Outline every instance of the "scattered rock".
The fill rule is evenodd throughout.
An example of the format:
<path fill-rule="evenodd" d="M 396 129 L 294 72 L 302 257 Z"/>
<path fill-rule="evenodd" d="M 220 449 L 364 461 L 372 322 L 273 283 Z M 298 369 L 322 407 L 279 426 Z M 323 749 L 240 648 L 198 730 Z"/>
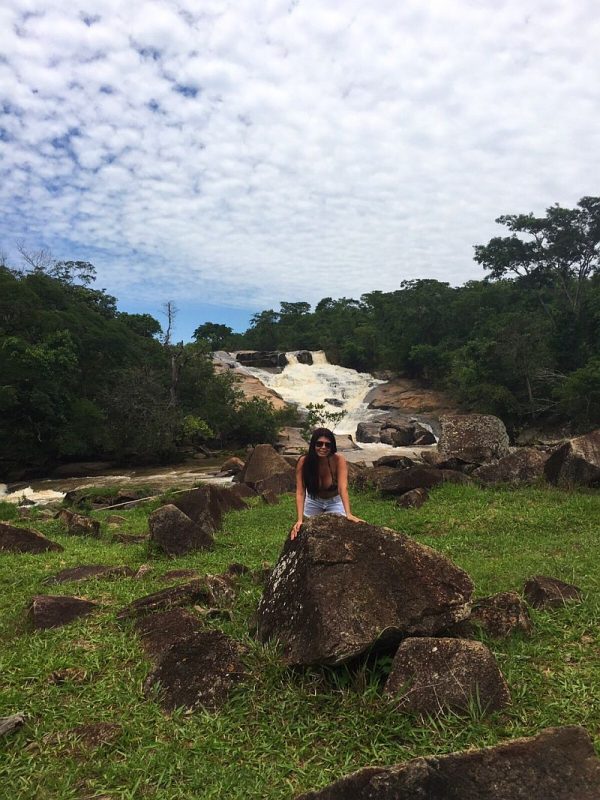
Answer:
<path fill-rule="evenodd" d="M 267 562 L 263 562 L 261 568 L 253 571 L 252 574 L 252 580 L 254 584 L 259 585 L 265 586 L 271 574 L 273 567 Z"/>
<path fill-rule="evenodd" d="M 112 541 L 125 544 L 140 544 L 148 542 L 149 536 L 145 534 L 134 534 L 114 533 L 112 536 Z"/>
<path fill-rule="evenodd" d="M 442 484 L 444 479 L 440 471 L 433 468 L 416 466 L 401 470 L 395 469 L 386 476 L 383 476 L 378 483 L 378 488 L 381 493 L 385 495 L 401 495 L 409 491 L 419 488 L 424 488 L 429 489 L 438 485 Z"/>
<path fill-rule="evenodd" d="M 371 488 L 378 489 L 383 482 L 399 471 L 393 467 L 385 466 L 374 467 L 362 469 L 354 478 L 354 486 L 359 489 Z"/>
<path fill-rule="evenodd" d="M 275 492 L 268 490 L 270 491 L 265 491 L 261 493 L 261 498 L 266 505 L 274 505 L 279 504 L 280 501 L 278 496 Z"/>
<path fill-rule="evenodd" d="M 389 467 L 397 469 L 404 469 L 416 466 L 416 462 L 406 456 L 392 455 L 387 455 L 378 459 L 373 463 L 373 467 Z"/>
<path fill-rule="evenodd" d="M 134 576 L 134 579 L 138 580 L 143 578 L 147 575 L 153 571 L 153 567 L 148 564 L 141 564 L 138 569 Z"/>
<path fill-rule="evenodd" d="M 23 726 L 25 719 L 25 715 L 21 713 L 17 713 L 6 717 L 0 718 L 0 738 L 16 731 Z"/>
<path fill-rule="evenodd" d="M 230 605 L 235 599 L 235 586 L 232 577 L 226 573 L 222 575 L 206 575 L 204 579 L 212 596 L 212 604 L 217 606 Z"/>
<path fill-rule="evenodd" d="M 232 576 L 236 576 L 248 574 L 251 572 L 250 568 L 243 564 L 238 562 L 234 562 L 228 565 L 227 574 Z"/>
<path fill-rule="evenodd" d="M 414 711 L 424 714 L 436 714 L 444 709 L 465 710 L 475 701 L 486 711 L 498 710 L 510 703 L 510 694 L 506 683 L 490 650 L 481 642 L 450 638 L 421 637 L 405 639 L 400 645 L 393 661 L 391 671 L 384 689 L 385 695 L 394 696 L 400 709 L 404 711 Z"/>
<path fill-rule="evenodd" d="M 245 465 L 243 460 L 237 457 L 233 456 L 225 461 L 221 466 L 221 474 L 232 476 L 237 474 L 242 471 Z"/>
<path fill-rule="evenodd" d="M 534 737 L 517 739 L 489 748 L 416 759 L 390 767 L 368 767 L 345 777 L 321 790 L 297 796 L 297 800 L 430 800 L 600 800 L 600 759 L 596 756 L 591 738 L 583 728 L 576 726 L 546 729 Z"/>
<path fill-rule="evenodd" d="M 184 579 L 188 580 L 192 579 L 196 579 L 200 577 L 200 575 L 197 570 L 191 569 L 175 569 L 167 572 L 162 576 L 161 580 L 175 580 Z"/>
<path fill-rule="evenodd" d="M 211 711 L 217 710 L 226 702 L 232 689 L 244 678 L 245 669 L 241 659 L 248 649 L 217 630 L 197 632 L 175 643 L 160 656 L 156 665 L 151 671 L 144 685 L 144 690 L 148 696 L 158 684 L 160 691 L 160 702 L 164 710 L 171 711 L 178 707 L 194 710 L 201 707 Z"/>
<path fill-rule="evenodd" d="M 247 484 L 237 483 L 232 486 L 229 490 L 232 494 L 242 499 L 246 498 L 255 497 L 257 496 L 257 492 L 252 488 L 246 485 Z"/>
<path fill-rule="evenodd" d="M 418 488 L 409 491 L 402 495 L 397 499 L 396 504 L 399 507 L 409 509 L 418 509 L 426 502 L 429 496 L 429 491 L 425 488 Z"/>
<path fill-rule="evenodd" d="M 435 445 L 436 441 L 435 435 L 430 431 L 425 431 L 415 436 L 413 443 L 416 446 L 424 446 Z"/>
<path fill-rule="evenodd" d="M 516 631 L 520 631 L 528 635 L 532 634 L 533 626 L 526 605 L 516 592 L 502 592 L 477 600 L 474 604 L 471 612 L 470 621 L 485 630 L 488 635 L 495 638 L 503 638 Z"/>
<path fill-rule="evenodd" d="M 438 444 L 438 450 L 441 455 L 447 458 L 458 458 L 469 463 L 486 464 L 507 456 L 509 452 L 509 439 L 503 422 L 497 417 L 491 415 L 471 414 L 463 415 L 447 415 L 440 418 L 441 432 Z"/>
<path fill-rule="evenodd" d="M 127 605 L 117 613 L 117 619 L 137 618 L 147 614 L 178 607 L 191 606 L 196 604 L 205 605 L 214 605 L 214 599 L 206 583 L 200 579 L 191 582 L 170 587 L 140 598 Z"/>
<path fill-rule="evenodd" d="M 98 604 L 79 597 L 43 595 L 38 595 L 33 598 L 28 610 L 28 615 L 34 629 L 45 629 L 63 626 L 80 617 L 88 614 L 98 609 Z"/>
<path fill-rule="evenodd" d="M 280 557 L 269 577 L 258 611 L 258 635 L 262 643 L 274 638 L 280 641 L 285 662 L 291 665 L 332 664 L 342 663 L 370 649 L 375 645 L 393 647 L 407 635 L 431 635 L 468 616 L 473 585 L 468 575 L 444 556 L 398 532 L 364 523 L 354 523 L 341 516 L 322 515 L 308 519 L 295 540 L 286 539 Z"/>
<path fill-rule="evenodd" d="M 257 483 L 265 481 L 273 476 L 282 474 L 289 477 L 293 487 L 295 479 L 295 471 L 279 453 L 269 444 L 258 444 L 250 453 L 243 471 L 236 476 L 239 482 L 244 483 L 259 491 L 275 487 L 262 484 L 262 488 L 257 487 Z M 278 476 L 277 481 L 283 480 Z"/>
<path fill-rule="evenodd" d="M 52 685 L 61 685 L 67 682 L 71 682 L 76 684 L 80 684 L 86 681 L 88 677 L 86 670 L 73 667 L 69 667 L 53 671 L 48 678 L 48 683 Z"/>
<path fill-rule="evenodd" d="M 70 535 L 87 536 L 98 538 L 100 537 L 100 523 L 96 520 L 84 515 L 74 513 L 66 509 L 62 509 L 57 513 L 57 518 L 64 522 Z"/>
<path fill-rule="evenodd" d="M 38 553 L 50 551 L 63 551 L 63 547 L 47 538 L 39 532 L 29 529 L 17 527 L 6 523 L 0 522 L 0 551 L 24 553 Z"/>
<path fill-rule="evenodd" d="M 80 725 L 68 732 L 77 739 L 79 744 L 83 745 L 87 749 L 91 749 L 114 742 L 122 734 L 122 726 L 116 723 L 100 722 L 95 723 L 88 723 Z"/>
<path fill-rule="evenodd" d="M 235 492 L 228 488 L 210 485 L 206 485 L 177 495 L 171 502 L 192 520 L 204 528 L 211 527 L 213 532 L 221 529 L 223 514 L 233 510 L 244 510 L 247 506 L 243 499 Z"/>
<path fill-rule="evenodd" d="M 47 578 L 42 582 L 45 584 L 51 584 L 81 581 L 95 578 L 106 579 L 121 577 L 130 577 L 134 576 L 134 571 L 130 567 L 124 566 L 92 565 L 83 565 L 64 569 L 54 575 Z"/>
<path fill-rule="evenodd" d="M 121 515 L 114 514 L 112 514 L 107 516 L 106 520 L 108 524 L 121 524 L 126 521 L 126 517 L 125 517 Z"/>
<path fill-rule="evenodd" d="M 356 434 L 356 438 L 357 442 L 368 443 L 379 443 L 380 439 L 381 423 L 374 423 L 360 422 L 357 427 Z"/>
<path fill-rule="evenodd" d="M 213 528 L 209 521 L 208 515 L 202 518 L 203 522 L 195 522 L 174 505 L 169 504 L 156 509 L 149 517 L 148 522 L 150 533 L 150 542 L 157 546 L 162 551 L 171 556 L 182 555 L 199 550 L 213 549 L 214 541 L 212 534 Z"/>
<path fill-rule="evenodd" d="M 600 486 L 600 428 L 590 433 L 569 440 L 550 455 L 544 466 L 545 476 L 550 483 L 567 486 L 571 485 Z"/>
<path fill-rule="evenodd" d="M 177 642 L 201 630 L 203 626 L 196 616 L 182 608 L 174 608 L 167 611 L 150 614 L 137 620 L 135 624 L 136 631 L 141 638 L 143 648 L 149 656 L 156 658 Z"/>
<path fill-rule="evenodd" d="M 525 597 L 528 603 L 535 608 L 540 609 L 558 608 L 563 606 L 570 602 L 581 602 L 583 597 L 581 589 L 574 585 L 566 583 L 556 578 L 538 575 L 534 576 L 525 583 L 524 592 Z"/>
<path fill-rule="evenodd" d="M 296 483 L 295 474 L 295 468 L 292 471 L 276 473 L 262 480 L 255 481 L 254 488 L 257 493 L 262 494 L 269 492 L 276 495 L 294 491 Z"/>
<path fill-rule="evenodd" d="M 439 472 L 444 483 L 465 484 L 472 484 L 473 480 L 469 475 L 459 471 L 451 469 L 440 469 Z"/>
<path fill-rule="evenodd" d="M 532 485 L 540 482 L 544 477 L 544 466 L 548 458 L 548 453 L 531 448 L 521 448 L 502 458 L 496 463 L 483 465 L 473 471 L 472 476 L 481 483 L 488 484 Z"/>

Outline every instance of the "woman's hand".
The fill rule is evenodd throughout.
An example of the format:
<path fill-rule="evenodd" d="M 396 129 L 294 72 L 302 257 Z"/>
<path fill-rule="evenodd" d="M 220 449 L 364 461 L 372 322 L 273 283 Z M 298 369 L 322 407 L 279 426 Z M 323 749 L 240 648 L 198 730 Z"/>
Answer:
<path fill-rule="evenodd" d="M 303 521 L 302 520 L 298 520 L 293 526 L 290 533 L 290 539 L 294 540 L 296 538 L 303 523 Z"/>
<path fill-rule="evenodd" d="M 357 517 L 352 514 L 348 514 L 347 517 L 347 519 L 353 522 L 364 522 L 366 521 L 362 519 Z"/>

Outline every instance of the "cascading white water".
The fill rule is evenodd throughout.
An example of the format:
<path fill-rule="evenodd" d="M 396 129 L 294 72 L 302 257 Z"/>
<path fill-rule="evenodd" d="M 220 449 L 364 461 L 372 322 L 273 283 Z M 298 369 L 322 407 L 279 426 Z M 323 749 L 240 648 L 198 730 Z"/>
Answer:
<path fill-rule="evenodd" d="M 306 410 L 308 404 L 323 404 L 327 410 L 333 413 L 344 412 L 344 416 L 334 429 L 335 433 L 355 435 L 358 423 L 366 420 L 372 416 L 364 400 L 370 389 L 383 382 L 376 379 L 368 373 L 359 373 L 355 370 L 329 364 L 323 351 L 311 352 L 313 365 L 299 363 L 296 352 L 286 353 L 287 365 L 281 373 L 274 373 L 264 369 L 249 367 L 241 367 L 242 371 L 257 377 L 263 384 L 277 392 L 286 402 L 297 405 L 301 410 Z"/>

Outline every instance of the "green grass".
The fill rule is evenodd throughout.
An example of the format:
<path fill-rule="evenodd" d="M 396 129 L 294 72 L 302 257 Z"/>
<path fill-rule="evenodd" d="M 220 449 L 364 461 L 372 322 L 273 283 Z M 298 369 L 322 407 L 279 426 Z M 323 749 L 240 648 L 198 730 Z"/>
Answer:
<path fill-rule="evenodd" d="M 449 713 L 430 721 L 399 713 L 379 693 L 386 662 L 339 669 L 286 670 L 279 663 L 275 648 L 258 646 L 248 635 L 248 622 L 261 593 L 248 577 L 241 578 L 232 622 L 208 622 L 249 645 L 249 681 L 238 689 L 222 712 L 164 715 L 156 703 L 143 697 L 142 684 L 150 666 L 130 625 L 115 622 L 115 612 L 131 600 L 166 586 L 159 577 L 170 569 L 189 567 L 216 574 L 236 560 L 258 569 L 264 561 L 274 562 L 295 515 L 291 496 L 275 507 L 261 506 L 228 515 L 213 552 L 172 559 L 149 554 L 145 545 L 111 544 L 110 531 L 146 532 L 148 513 L 157 503 L 124 511 L 94 513 L 104 527 L 100 541 L 68 537 L 60 521 L 17 522 L 40 530 L 64 546 L 64 552 L 39 555 L 0 554 L 0 716 L 24 711 L 28 724 L 0 742 L 0 796 L 39 800 L 101 797 L 172 800 L 192 797 L 273 800 L 323 786 L 348 772 L 370 764 L 392 764 L 414 757 L 495 744 L 502 740 L 534 734 L 546 726 L 584 724 L 600 749 L 600 572 L 598 568 L 600 497 L 590 492 L 570 493 L 550 489 L 490 490 L 446 484 L 419 511 L 405 511 L 370 494 L 354 495 L 353 511 L 370 522 L 400 530 L 445 553 L 473 577 L 476 597 L 504 590 L 521 591 L 526 578 L 537 573 L 549 574 L 581 586 L 585 602 L 552 612 L 532 612 L 536 632 L 530 639 L 518 635 L 503 641 L 487 640 L 508 680 L 514 702 L 508 710 L 485 717 L 474 707 L 465 717 Z M 43 592 L 80 595 L 102 603 L 102 611 L 62 628 L 38 633 L 26 632 L 25 609 L 32 595 Z M 153 571 L 142 579 L 95 580 L 44 587 L 41 580 L 62 568 L 83 563 L 152 565 Z M 94 748 L 77 741 L 69 731 L 86 722 L 111 722 L 121 726 L 115 738 Z M 120 513 L 127 520 L 116 529 L 104 522 L 110 513 Z M 53 672 L 72 669 L 61 683 L 53 679 Z M 0 518 L 8 518 L 14 511 L 0 504 Z"/>

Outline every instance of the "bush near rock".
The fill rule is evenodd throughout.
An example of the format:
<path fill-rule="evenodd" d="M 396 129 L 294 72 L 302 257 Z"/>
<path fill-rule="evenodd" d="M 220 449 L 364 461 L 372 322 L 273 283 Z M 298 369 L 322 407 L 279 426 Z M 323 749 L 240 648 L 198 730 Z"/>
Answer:
<path fill-rule="evenodd" d="M 194 551 L 212 549 L 214 545 L 212 520 L 207 511 L 204 515 L 197 515 L 199 521 L 195 522 L 174 505 L 169 504 L 156 509 L 149 517 L 148 522 L 150 533 L 149 541 L 169 556 L 183 555 Z"/>
<path fill-rule="evenodd" d="M 169 712 L 180 706 L 191 711 L 201 707 L 207 710 L 217 710 L 226 702 L 232 689 L 243 680 L 246 671 L 241 658 L 247 653 L 248 649 L 216 629 L 196 632 L 177 641 L 160 655 L 156 664 L 149 674 L 144 685 L 146 695 L 152 693 L 157 685 L 159 687 L 161 707 Z"/>
<path fill-rule="evenodd" d="M 578 726 L 545 729 L 535 737 L 517 739 L 489 748 L 440 756 L 418 758 L 390 767 L 368 767 L 345 777 L 320 791 L 310 792 L 297 796 L 298 800 L 600 800 L 600 760 L 595 753 L 593 743 L 588 733 Z"/>
<path fill-rule="evenodd" d="M 431 635 L 468 616 L 473 585 L 468 575 L 444 556 L 398 532 L 364 523 L 355 523 L 337 515 L 322 515 L 308 519 L 295 540 L 287 539 L 277 563 L 270 574 L 258 610 L 258 637 L 262 643 L 276 638 L 281 644 L 284 662 L 291 665 L 340 664 L 369 650 L 376 644 L 392 648 L 407 635 Z"/>
<path fill-rule="evenodd" d="M 534 485 L 544 479 L 544 467 L 549 457 L 549 453 L 530 448 L 521 448 L 509 454 L 493 464 L 488 464 L 480 466 L 471 473 L 473 478 L 484 484 Z"/>
<path fill-rule="evenodd" d="M 63 552 L 63 547 L 49 539 L 39 532 L 30 529 L 17 527 L 6 523 L 0 522 L 0 551 L 19 553 L 39 553 L 51 551 Z"/>
<path fill-rule="evenodd" d="M 471 414 L 463 415 L 445 415 L 440 418 L 441 432 L 438 444 L 438 453 L 446 458 L 457 458 L 463 461 L 480 465 L 489 463 L 509 455 L 509 439 L 503 422 L 497 417 L 491 415 Z"/>
<path fill-rule="evenodd" d="M 526 582 L 524 589 L 524 594 L 528 603 L 535 608 L 540 609 L 559 608 L 570 602 L 581 602 L 583 595 L 581 589 L 574 585 L 566 583 L 554 577 L 544 576 L 539 575 L 533 577 Z"/>
<path fill-rule="evenodd" d="M 547 479 L 550 483 L 558 485 L 565 485 L 600 486 L 600 428 L 590 433 L 569 440 L 552 453 L 545 463 L 544 472 Z"/>
<path fill-rule="evenodd" d="M 384 689 L 386 695 L 393 696 L 398 708 L 404 711 L 413 711 L 425 714 L 435 714 L 445 709 L 466 710 L 476 701 L 484 711 L 498 710 L 510 703 L 510 692 L 491 651 L 481 642 L 450 638 L 423 637 L 419 638 L 410 637 L 402 641 L 394 658 L 389 676 Z"/>
<path fill-rule="evenodd" d="M 79 597 L 65 596 L 39 595 L 32 598 L 28 611 L 28 617 L 34 629 L 45 629 L 63 626 L 80 617 L 88 614 L 99 608 L 98 604 Z"/>

